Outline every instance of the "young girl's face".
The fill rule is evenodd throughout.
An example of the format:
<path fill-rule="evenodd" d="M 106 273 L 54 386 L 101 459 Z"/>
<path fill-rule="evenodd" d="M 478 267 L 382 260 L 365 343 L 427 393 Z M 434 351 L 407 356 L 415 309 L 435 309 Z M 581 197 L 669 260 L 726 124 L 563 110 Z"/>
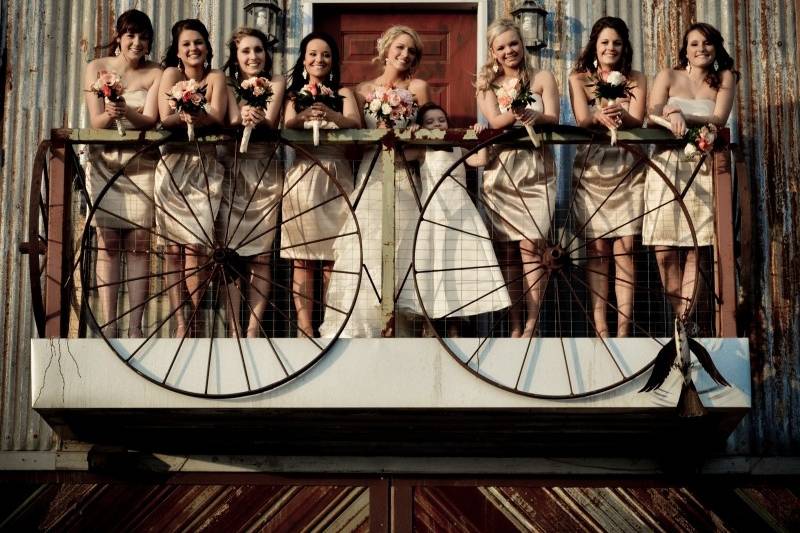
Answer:
<path fill-rule="evenodd" d="M 447 117 L 443 111 L 438 109 L 433 109 L 428 111 L 427 111 L 423 117 L 422 123 L 422 127 L 426 129 L 435 129 L 444 130 L 448 129 L 448 124 Z"/>

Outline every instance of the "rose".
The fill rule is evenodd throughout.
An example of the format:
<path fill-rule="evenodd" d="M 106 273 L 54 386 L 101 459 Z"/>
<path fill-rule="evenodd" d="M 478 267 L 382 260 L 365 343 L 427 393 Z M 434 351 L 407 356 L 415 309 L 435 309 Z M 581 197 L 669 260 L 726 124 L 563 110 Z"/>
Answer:
<path fill-rule="evenodd" d="M 402 99 L 400 95 L 396 92 L 392 93 L 388 96 L 388 104 L 394 107 L 398 106 L 402 103 Z"/>
<path fill-rule="evenodd" d="M 691 157 L 695 156 L 698 152 L 697 148 L 694 144 L 690 143 L 689 143 L 685 146 L 684 151 L 684 155 L 687 157 Z"/>
<path fill-rule="evenodd" d="M 308 87 L 308 92 L 313 96 L 317 96 L 319 92 L 316 84 L 310 84 L 306 87 Z"/>
<path fill-rule="evenodd" d="M 369 105 L 369 110 L 374 113 L 376 113 L 381 109 L 382 105 L 380 100 L 376 98 L 371 101 Z"/>
<path fill-rule="evenodd" d="M 504 108 L 508 108 L 511 104 L 513 100 L 510 96 L 504 95 L 498 97 L 498 102 L 500 106 Z"/>
<path fill-rule="evenodd" d="M 193 104 L 198 106 L 202 104 L 204 100 L 203 96 L 197 93 L 195 93 L 191 95 L 191 101 Z"/>
<path fill-rule="evenodd" d="M 617 86 L 624 84 L 627 80 L 625 76 L 621 72 L 617 71 L 613 71 L 609 73 L 609 74 L 606 80 L 610 85 Z"/>
<path fill-rule="evenodd" d="M 387 115 L 391 113 L 392 111 L 392 107 L 391 105 L 387 103 L 382 103 L 380 109 L 382 113 Z"/>
<path fill-rule="evenodd" d="M 706 139 L 700 138 L 697 143 L 697 147 L 702 151 L 705 152 L 710 150 L 711 146 L 711 145 Z"/>

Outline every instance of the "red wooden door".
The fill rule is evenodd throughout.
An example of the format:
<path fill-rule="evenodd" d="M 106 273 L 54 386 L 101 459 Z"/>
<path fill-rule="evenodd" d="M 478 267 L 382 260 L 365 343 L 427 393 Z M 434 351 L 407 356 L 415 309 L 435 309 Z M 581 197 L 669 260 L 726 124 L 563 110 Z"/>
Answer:
<path fill-rule="evenodd" d="M 384 10 L 373 10 L 350 6 L 317 5 L 314 11 L 314 21 L 315 29 L 327 32 L 337 40 L 342 54 L 342 76 L 345 85 L 354 86 L 362 81 L 378 77 L 381 68 L 370 61 L 376 56 L 376 40 L 385 29 L 394 24 L 402 24 L 412 27 L 419 33 L 423 43 L 423 60 L 414 75 L 429 82 L 432 99 L 446 109 L 450 117 L 450 127 L 467 127 L 476 121 L 476 102 L 473 84 L 476 70 L 476 41 L 477 33 L 475 12 L 446 10 L 416 10 L 398 5 L 391 12 Z"/>

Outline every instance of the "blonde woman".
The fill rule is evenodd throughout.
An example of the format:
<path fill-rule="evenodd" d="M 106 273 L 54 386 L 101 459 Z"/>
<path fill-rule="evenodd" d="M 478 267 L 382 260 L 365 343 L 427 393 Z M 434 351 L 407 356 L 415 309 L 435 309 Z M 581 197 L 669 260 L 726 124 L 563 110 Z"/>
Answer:
<path fill-rule="evenodd" d="M 510 336 L 515 337 L 530 337 L 535 333 L 540 305 L 547 280 L 541 267 L 540 250 L 548 236 L 555 205 L 556 187 L 552 153 L 548 147 L 536 149 L 532 148 L 514 148 L 502 149 L 491 158 L 483 174 L 482 191 L 486 209 L 492 224 L 492 230 L 512 304 L 510 315 Z M 545 124 L 557 124 L 560 112 L 558 87 L 551 71 L 530 69 L 519 29 L 511 20 L 502 19 L 493 22 L 487 30 L 488 46 L 488 59 L 481 69 L 476 83 L 478 106 L 492 129 L 503 129 L 519 124 L 530 126 Z M 530 89 L 535 101 L 524 108 L 511 108 L 507 101 L 507 88 L 516 82 Z M 525 311 L 520 305 L 525 301 Z"/>

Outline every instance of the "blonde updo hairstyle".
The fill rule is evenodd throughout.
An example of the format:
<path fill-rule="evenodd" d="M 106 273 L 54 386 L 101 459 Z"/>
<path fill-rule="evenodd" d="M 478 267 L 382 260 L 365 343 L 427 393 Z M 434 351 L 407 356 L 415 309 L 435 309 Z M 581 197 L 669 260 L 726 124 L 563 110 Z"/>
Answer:
<path fill-rule="evenodd" d="M 407 26 L 401 25 L 394 25 L 389 28 L 378 38 L 376 48 L 379 55 L 372 59 L 373 63 L 380 65 L 384 65 L 388 54 L 389 48 L 396 38 L 404 34 L 409 36 L 412 40 L 417 51 L 414 61 L 408 72 L 413 74 L 413 70 L 420 64 L 423 53 L 423 46 L 422 41 L 418 33 L 413 29 Z"/>
<path fill-rule="evenodd" d="M 505 18 L 493 21 L 487 28 L 487 60 L 481 68 L 478 74 L 475 85 L 478 93 L 489 90 L 496 80 L 504 74 L 501 67 L 496 73 L 493 69 L 497 62 L 493 54 L 493 43 L 496 38 L 508 31 L 514 31 L 522 43 L 521 33 L 520 29 L 513 20 Z M 522 46 L 522 61 L 520 64 L 520 77 L 523 84 L 528 84 L 530 80 L 528 68 L 529 61 L 524 43 Z"/>

